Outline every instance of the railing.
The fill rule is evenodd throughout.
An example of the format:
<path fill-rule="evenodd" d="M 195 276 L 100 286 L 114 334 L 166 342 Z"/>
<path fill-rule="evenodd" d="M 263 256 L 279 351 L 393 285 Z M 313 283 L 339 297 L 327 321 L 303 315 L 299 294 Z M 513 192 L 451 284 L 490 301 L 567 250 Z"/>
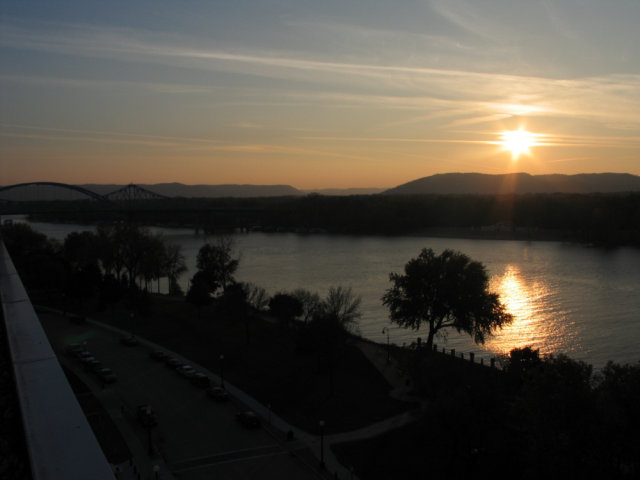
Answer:
<path fill-rule="evenodd" d="M 468 360 L 472 364 L 476 364 L 482 366 L 487 366 L 491 368 L 499 368 L 496 364 L 496 358 L 494 357 L 489 358 L 489 363 L 488 365 L 484 363 L 484 358 L 480 357 L 477 363 L 475 357 L 475 352 L 468 352 L 467 356 L 466 358 L 464 352 L 456 352 L 456 349 L 450 349 L 449 355 L 454 358 L 459 358 L 462 360 Z M 437 344 L 433 344 L 433 352 L 439 352 Z M 445 347 L 442 347 L 441 353 L 444 355 L 448 355 Z"/>
<path fill-rule="evenodd" d="M 69 385 L 36 314 L 4 244 L 0 238 L 0 293 L 16 387 L 29 454 L 33 480 L 114 480 L 114 475 Z"/>

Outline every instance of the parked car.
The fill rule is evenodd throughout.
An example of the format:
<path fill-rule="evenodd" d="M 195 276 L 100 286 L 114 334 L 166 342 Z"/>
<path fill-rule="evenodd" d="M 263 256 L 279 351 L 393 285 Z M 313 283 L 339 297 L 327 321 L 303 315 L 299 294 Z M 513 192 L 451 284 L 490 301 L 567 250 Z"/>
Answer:
<path fill-rule="evenodd" d="M 94 359 L 86 362 L 85 362 L 84 366 L 87 371 L 94 372 L 94 373 L 98 371 L 99 369 L 103 368 L 103 366 L 100 361 L 96 360 L 98 359 Z"/>
<path fill-rule="evenodd" d="M 137 415 L 138 419 L 142 426 L 150 428 L 157 425 L 157 418 L 156 414 L 150 405 L 145 404 L 137 406 Z"/>
<path fill-rule="evenodd" d="M 165 352 L 163 350 L 155 349 L 156 350 L 152 350 L 149 354 L 150 358 L 160 361 L 164 361 L 169 355 Z"/>
<path fill-rule="evenodd" d="M 258 428 L 260 425 L 260 421 L 257 415 L 252 411 L 249 410 L 247 411 L 240 412 L 236 414 L 236 420 L 244 426 L 248 428 Z"/>
<path fill-rule="evenodd" d="M 218 402 L 228 401 L 228 394 L 226 390 L 220 387 L 216 386 L 211 387 L 207 389 L 207 394 L 213 399 Z"/>
<path fill-rule="evenodd" d="M 196 374 L 197 372 L 193 366 L 189 365 L 181 365 L 176 368 L 176 371 L 181 375 L 187 378 L 190 378 Z"/>
<path fill-rule="evenodd" d="M 65 347 L 65 351 L 70 355 L 75 357 L 78 353 L 86 350 L 86 346 L 83 344 L 77 343 L 73 343 L 66 346 Z"/>
<path fill-rule="evenodd" d="M 110 368 L 102 368 L 95 371 L 96 375 L 105 383 L 113 383 L 117 381 L 117 377 L 114 373 Z"/>
<path fill-rule="evenodd" d="M 165 363 L 168 367 L 172 368 L 176 368 L 184 364 L 181 361 L 175 357 L 171 356 L 169 356 L 165 358 Z"/>
<path fill-rule="evenodd" d="M 92 353 L 86 350 L 83 351 L 79 352 L 76 356 L 76 358 L 81 361 L 80 362 L 84 363 L 88 363 L 94 360 L 96 360 Z"/>
<path fill-rule="evenodd" d="M 210 381 L 209 377 L 205 374 L 200 372 L 196 372 L 193 376 L 190 377 L 190 382 L 196 386 L 200 388 L 206 388 L 210 387 Z"/>
<path fill-rule="evenodd" d="M 123 337 L 120 339 L 120 343 L 127 346 L 135 346 L 139 344 L 139 341 L 136 336 L 132 335 L 127 336 Z"/>

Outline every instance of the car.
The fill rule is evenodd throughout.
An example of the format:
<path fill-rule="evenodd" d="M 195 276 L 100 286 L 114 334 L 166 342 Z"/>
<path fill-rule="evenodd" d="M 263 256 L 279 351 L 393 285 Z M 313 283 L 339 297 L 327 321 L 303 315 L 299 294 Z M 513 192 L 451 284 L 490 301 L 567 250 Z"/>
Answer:
<path fill-rule="evenodd" d="M 149 354 L 150 358 L 156 360 L 160 361 L 164 361 L 169 355 L 165 352 L 163 350 L 155 349 L 156 350 L 152 350 Z"/>
<path fill-rule="evenodd" d="M 66 345 L 65 348 L 66 353 L 70 355 L 75 357 L 78 353 L 83 351 L 86 350 L 86 345 L 78 343 L 71 343 L 73 344 Z"/>
<path fill-rule="evenodd" d="M 87 356 L 91 356 L 91 353 L 86 349 L 87 348 L 83 346 L 80 348 L 74 348 L 69 351 L 70 355 L 77 359 L 80 359 Z"/>
<path fill-rule="evenodd" d="M 146 404 L 137 406 L 137 416 L 139 421 L 142 426 L 149 428 L 153 427 L 157 425 L 157 417 L 155 412 L 150 405 Z"/>
<path fill-rule="evenodd" d="M 165 358 L 165 365 L 166 365 L 171 368 L 176 368 L 182 365 L 183 365 L 182 361 L 177 358 L 172 356 L 169 356 Z"/>
<path fill-rule="evenodd" d="M 190 382 L 196 386 L 200 388 L 206 388 L 210 387 L 210 381 L 209 377 L 205 374 L 200 372 L 196 372 L 193 376 L 190 377 Z"/>
<path fill-rule="evenodd" d="M 117 381 L 117 377 L 114 373 L 110 368 L 101 368 L 95 371 L 96 375 L 105 383 L 113 383 Z"/>
<path fill-rule="evenodd" d="M 139 344 L 139 340 L 134 335 L 130 335 L 128 336 L 123 337 L 120 339 L 120 343 L 127 346 L 135 346 Z"/>
<path fill-rule="evenodd" d="M 176 371 L 181 375 L 187 378 L 190 378 L 196 374 L 198 372 L 190 365 L 181 365 L 176 368 Z"/>
<path fill-rule="evenodd" d="M 83 363 L 86 371 L 95 372 L 103 367 L 100 361 L 94 359 Z"/>
<path fill-rule="evenodd" d="M 226 390 L 218 386 L 212 386 L 206 390 L 207 394 L 214 400 L 219 402 L 227 401 L 229 397 Z"/>
<path fill-rule="evenodd" d="M 236 414 L 236 418 L 239 423 L 248 428 L 258 428 L 260 425 L 260 421 L 257 415 L 252 411 L 248 410 L 246 411 L 239 412 Z"/>
<path fill-rule="evenodd" d="M 88 363 L 94 360 L 96 360 L 92 353 L 90 352 L 85 350 L 77 354 L 76 358 L 81 362 L 84 363 Z"/>

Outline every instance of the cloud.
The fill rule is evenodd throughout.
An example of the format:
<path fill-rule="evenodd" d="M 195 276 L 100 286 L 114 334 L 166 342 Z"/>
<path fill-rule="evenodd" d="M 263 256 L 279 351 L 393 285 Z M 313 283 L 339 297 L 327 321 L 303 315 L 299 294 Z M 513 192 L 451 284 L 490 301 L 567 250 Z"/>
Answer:
<path fill-rule="evenodd" d="M 216 140 L 200 138 L 135 134 L 126 133 L 122 132 L 68 129 L 21 125 L 1 123 L 0 136 L 10 138 L 24 138 L 54 141 L 79 142 L 89 142 L 119 144 L 135 144 L 158 148 L 175 147 L 185 147 L 191 145 L 216 145 L 220 143 Z"/>
<path fill-rule="evenodd" d="M 123 78 L 115 80 L 28 74 L 2 75 L 0 81 L 75 88 L 130 89 L 147 89 L 166 94 L 194 94 L 213 104 L 292 107 L 310 105 L 322 108 L 402 110 L 413 113 L 389 121 L 379 119 L 379 126 L 424 123 L 452 133 L 467 125 L 491 124 L 512 117 L 542 118 L 557 121 L 571 120 L 577 125 L 589 122 L 592 129 L 629 130 L 640 127 L 640 74 L 613 73 L 591 76 L 551 77 L 480 71 L 471 60 L 467 69 L 445 68 L 400 56 L 395 61 L 390 54 L 377 59 L 372 54 L 358 62 L 350 50 L 327 57 L 317 52 L 294 52 L 268 47 L 226 49 L 211 47 L 185 35 L 169 35 L 140 30 L 83 25 L 56 25 L 45 31 L 36 31 L 14 25 L 6 25 L 0 40 L 2 47 L 92 58 L 102 58 L 139 65 L 149 63 L 190 71 L 194 82 L 143 81 Z M 454 24 L 474 36 L 496 40 L 487 33 L 487 24 L 470 22 L 471 10 L 453 10 L 440 1 L 435 7 Z M 253 81 L 249 84 L 218 79 L 202 72 L 225 72 L 235 75 L 278 80 L 274 82 Z M 392 37 L 394 33 L 362 27 L 356 34 L 363 38 L 374 34 L 383 39 Z M 451 37 L 426 35 L 422 40 L 446 44 Z M 231 125 L 252 125 L 258 122 L 236 120 Z M 336 25 L 336 30 L 347 31 L 347 25 Z M 107 141 L 100 137 L 94 141 Z"/>

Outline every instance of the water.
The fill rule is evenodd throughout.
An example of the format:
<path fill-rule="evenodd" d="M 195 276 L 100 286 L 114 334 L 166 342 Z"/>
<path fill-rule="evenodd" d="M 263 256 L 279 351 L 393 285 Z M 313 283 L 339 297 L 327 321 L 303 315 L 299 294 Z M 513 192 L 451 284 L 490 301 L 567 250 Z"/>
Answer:
<path fill-rule="evenodd" d="M 490 275 L 491 289 L 499 293 L 509 312 L 514 315 L 514 323 L 480 346 L 474 344 L 469 337 L 449 331 L 448 338 L 436 340 L 439 345 L 462 352 L 475 352 L 477 357 L 484 358 L 507 352 L 512 348 L 530 345 L 544 353 L 564 353 L 600 368 L 608 360 L 634 363 L 640 360 L 640 250 L 628 248 L 605 250 L 553 242 L 500 241 L 417 237 L 395 237 L 276 234 L 253 233 L 233 235 L 234 249 L 241 259 L 236 278 L 262 286 L 270 294 L 302 287 L 324 296 L 331 285 L 350 286 L 362 299 L 361 334 L 377 342 L 387 342 L 382 328 L 389 327 L 388 313 L 380 300 L 389 285 L 389 272 L 401 272 L 405 263 L 418 255 L 422 248 L 431 248 L 438 253 L 446 248 L 457 250 L 484 264 Z M 152 229 L 162 233 L 168 243 L 181 243 L 189 270 L 181 279 L 183 290 L 187 288 L 188 280 L 196 270 L 195 260 L 198 250 L 207 239 L 187 229 Z M 61 241 L 70 231 L 91 229 L 80 226 L 39 223 L 32 223 L 33 228 Z M 390 326 L 390 341 L 399 345 L 415 342 L 418 336 L 426 337 L 425 333 Z"/>

